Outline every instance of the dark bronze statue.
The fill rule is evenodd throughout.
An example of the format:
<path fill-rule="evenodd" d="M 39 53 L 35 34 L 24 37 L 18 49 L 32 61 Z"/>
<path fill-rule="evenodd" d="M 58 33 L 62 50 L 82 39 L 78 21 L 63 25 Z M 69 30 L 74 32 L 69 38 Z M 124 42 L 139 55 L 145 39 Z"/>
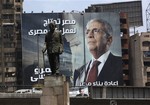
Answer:
<path fill-rule="evenodd" d="M 52 22 L 48 25 L 50 30 L 46 35 L 45 38 L 45 43 L 46 47 L 47 48 L 43 49 L 43 53 L 47 50 L 48 57 L 50 66 L 52 73 L 52 75 L 60 75 L 59 70 L 59 55 L 63 53 L 63 42 L 62 35 L 60 31 L 56 29 L 56 24 L 53 22 Z"/>

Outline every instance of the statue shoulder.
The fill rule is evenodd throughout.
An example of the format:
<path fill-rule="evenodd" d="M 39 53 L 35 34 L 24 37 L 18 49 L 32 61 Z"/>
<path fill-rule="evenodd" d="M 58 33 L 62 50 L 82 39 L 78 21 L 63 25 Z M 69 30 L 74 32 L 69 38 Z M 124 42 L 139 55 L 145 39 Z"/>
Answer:
<path fill-rule="evenodd" d="M 55 29 L 55 32 L 59 34 L 61 34 L 61 30 Z"/>

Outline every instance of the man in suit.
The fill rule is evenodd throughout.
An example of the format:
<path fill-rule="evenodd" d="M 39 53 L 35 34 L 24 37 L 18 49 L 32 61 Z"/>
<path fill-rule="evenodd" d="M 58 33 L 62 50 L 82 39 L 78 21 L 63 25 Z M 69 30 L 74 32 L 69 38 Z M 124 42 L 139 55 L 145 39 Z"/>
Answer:
<path fill-rule="evenodd" d="M 49 28 L 50 30 L 45 37 L 45 41 L 46 47 L 43 51 L 43 53 L 47 50 L 48 57 L 50 66 L 51 67 L 52 75 L 56 75 L 54 74 L 58 75 L 59 73 L 59 55 L 62 54 L 63 50 L 63 45 L 62 36 L 61 31 L 60 33 L 57 29 L 56 31 L 56 26 L 54 22 L 52 22 L 49 24 Z"/>
<path fill-rule="evenodd" d="M 85 89 L 79 88 L 79 94 L 76 95 L 76 97 L 88 97 L 88 94 L 85 93 L 84 90 Z"/>
<path fill-rule="evenodd" d="M 75 86 L 114 86 L 123 85 L 123 74 L 121 64 L 122 66 L 122 61 L 121 57 L 117 56 L 114 56 L 109 49 L 113 40 L 112 37 L 113 32 L 112 28 L 110 24 L 104 20 L 100 19 L 92 19 L 87 23 L 85 35 L 86 35 L 87 45 L 89 50 L 92 55 L 92 60 L 78 69 L 74 71 L 74 82 Z"/>

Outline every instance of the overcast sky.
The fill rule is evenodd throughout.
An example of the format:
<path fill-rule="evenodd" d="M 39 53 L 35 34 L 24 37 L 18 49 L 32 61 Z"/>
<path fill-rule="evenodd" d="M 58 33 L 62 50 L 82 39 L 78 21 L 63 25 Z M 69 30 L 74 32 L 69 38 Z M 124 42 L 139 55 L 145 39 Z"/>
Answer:
<path fill-rule="evenodd" d="M 42 12 L 40 11 L 49 12 L 53 11 L 56 12 L 62 12 L 64 10 L 67 12 L 71 12 L 73 10 L 80 11 L 84 11 L 85 9 L 86 8 L 92 4 L 108 3 L 120 2 L 129 1 L 134 1 L 132 0 L 24 0 L 24 9 L 23 7 L 24 11 L 29 12 L 33 11 L 36 12 Z"/>
<path fill-rule="evenodd" d="M 93 4 L 110 3 L 120 2 L 133 1 L 137 1 L 135 0 L 24 0 L 23 5 L 23 11 L 25 11 L 27 13 L 31 13 L 33 10 L 33 13 L 41 13 L 42 11 L 45 12 L 52 12 L 50 11 L 56 12 L 60 12 L 64 11 L 67 12 L 71 12 L 73 10 L 77 12 L 81 12 L 85 10 L 87 8 Z M 146 12 L 145 12 L 150 2 L 150 0 L 142 0 L 143 17 L 143 25 L 145 26 L 141 27 L 136 27 L 136 30 L 139 32 L 145 32 L 147 31 L 146 24 Z"/>

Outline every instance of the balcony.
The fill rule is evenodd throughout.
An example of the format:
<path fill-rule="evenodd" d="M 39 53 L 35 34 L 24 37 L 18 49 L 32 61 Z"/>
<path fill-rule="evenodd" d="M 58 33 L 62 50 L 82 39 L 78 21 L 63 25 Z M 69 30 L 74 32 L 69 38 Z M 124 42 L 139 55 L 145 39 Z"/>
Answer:
<path fill-rule="evenodd" d="M 16 67 L 7 67 L 6 69 L 5 67 L 5 72 L 16 72 Z"/>
<path fill-rule="evenodd" d="M 150 57 L 143 57 L 143 61 L 146 62 L 150 62 Z"/>
<path fill-rule="evenodd" d="M 123 78 L 123 80 L 129 80 L 129 76 L 128 75 L 124 75 Z"/>
<path fill-rule="evenodd" d="M 147 77 L 147 82 L 150 82 L 150 77 Z"/>
<path fill-rule="evenodd" d="M 22 6 L 22 2 L 21 1 L 19 2 L 15 2 L 15 6 Z"/>
<path fill-rule="evenodd" d="M 127 13 L 125 13 L 121 12 L 120 15 L 121 18 L 127 19 L 128 17 Z"/>
<path fill-rule="evenodd" d="M 0 76 L 0 83 L 2 83 L 2 76 Z"/>
<path fill-rule="evenodd" d="M 128 49 L 128 44 L 123 44 L 122 47 L 122 49 Z"/>
<path fill-rule="evenodd" d="M 150 72 L 150 67 L 146 66 L 145 65 L 144 69 L 146 72 Z"/>
<path fill-rule="evenodd" d="M 122 57 L 123 60 L 125 60 L 129 59 L 129 55 L 128 54 L 124 54 Z"/>
<path fill-rule="evenodd" d="M 5 82 L 16 82 L 16 77 L 5 77 Z"/>
<path fill-rule="evenodd" d="M 148 46 L 143 46 L 142 49 L 142 51 L 149 51 L 150 49 L 150 47 Z"/>
<path fill-rule="evenodd" d="M 2 25 L 14 25 L 15 22 L 14 19 L 3 19 L 2 21 Z"/>
<path fill-rule="evenodd" d="M 7 52 L 15 52 L 16 51 L 15 48 L 4 48 L 4 50 L 2 51 Z"/>
<path fill-rule="evenodd" d="M 16 61 L 15 57 L 5 57 L 5 62 L 16 62 Z"/>
<path fill-rule="evenodd" d="M 121 25 L 121 29 L 128 29 L 128 25 L 126 24 L 121 24 L 120 27 Z"/>
<path fill-rule="evenodd" d="M 123 39 L 129 39 L 129 35 L 127 34 L 122 34 L 124 35 L 120 38 Z"/>
<path fill-rule="evenodd" d="M 128 65 L 123 65 L 123 70 L 128 70 Z"/>
<path fill-rule="evenodd" d="M 14 1 L 13 0 L 9 0 L 9 2 L 5 0 L 3 2 L 3 4 L 9 5 L 7 4 L 14 4 Z"/>
<path fill-rule="evenodd" d="M 14 14 L 15 11 L 11 9 L 3 9 L 1 14 Z"/>

